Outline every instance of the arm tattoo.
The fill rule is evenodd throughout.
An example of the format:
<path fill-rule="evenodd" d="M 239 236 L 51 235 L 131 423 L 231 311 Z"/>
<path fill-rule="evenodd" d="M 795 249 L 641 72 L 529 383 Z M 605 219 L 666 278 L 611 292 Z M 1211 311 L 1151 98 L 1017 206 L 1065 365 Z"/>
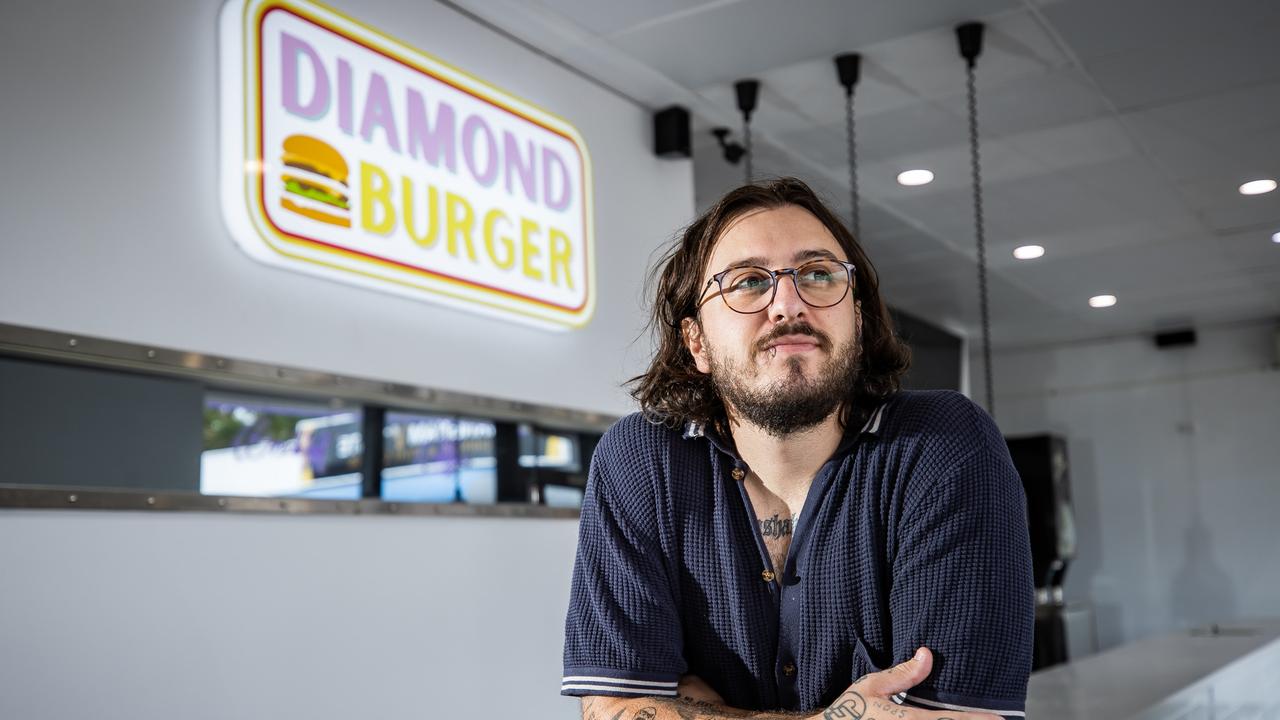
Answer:
<path fill-rule="evenodd" d="M 631 698 L 635 700 L 643 700 L 645 705 L 628 718 L 624 716 L 634 708 L 625 706 L 617 711 L 609 720 L 657 720 L 659 709 L 671 710 L 682 720 L 792 720 L 814 716 L 812 712 L 762 711 L 744 710 L 695 699 L 685 696 L 678 696 L 674 698 L 657 697 Z M 597 720 L 598 716 L 593 711 L 594 699 L 583 699 L 583 716 L 585 720 Z"/>
<path fill-rule="evenodd" d="M 765 538 L 779 539 L 792 536 L 793 522 L 792 518 L 781 519 L 779 514 L 775 514 L 770 518 L 758 519 L 761 535 Z"/>
<path fill-rule="evenodd" d="M 907 718 L 907 710 L 895 704 L 883 702 L 879 700 L 872 700 L 871 703 L 878 712 L 878 714 L 893 718 Z M 939 720 L 948 720 L 944 718 Z"/>
<path fill-rule="evenodd" d="M 752 712 L 723 706 L 710 702 L 696 699 L 686 696 L 678 696 L 673 707 L 683 720 L 698 720 L 721 717 L 734 718 L 751 718 Z"/>
<path fill-rule="evenodd" d="M 849 689 L 836 700 L 823 714 L 824 720 L 861 720 L 866 716 L 867 704 L 862 695 Z"/>

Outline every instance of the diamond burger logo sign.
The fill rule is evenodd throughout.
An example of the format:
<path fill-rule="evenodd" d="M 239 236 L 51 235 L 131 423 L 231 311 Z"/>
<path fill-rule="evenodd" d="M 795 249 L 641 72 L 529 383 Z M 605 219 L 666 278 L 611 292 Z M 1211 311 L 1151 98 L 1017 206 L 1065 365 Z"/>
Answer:
<path fill-rule="evenodd" d="M 575 129 L 560 118 L 321 5 L 285 0 L 230 0 L 221 14 L 222 206 L 235 241 L 251 256 L 271 265 L 546 327 L 573 328 L 587 324 L 593 309 L 595 289 L 590 164 L 585 144 Z"/>

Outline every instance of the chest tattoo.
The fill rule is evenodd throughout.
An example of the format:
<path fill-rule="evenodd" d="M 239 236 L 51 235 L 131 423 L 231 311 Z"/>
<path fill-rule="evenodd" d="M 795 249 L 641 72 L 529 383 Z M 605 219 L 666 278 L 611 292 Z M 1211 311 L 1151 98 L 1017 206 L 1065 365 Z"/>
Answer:
<path fill-rule="evenodd" d="M 793 526 L 793 518 L 781 518 L 779 514 L 775 514 L 769 518 L 758 518 L 758 521 L 762 537 L 766 539 L 789 539 L 792 534 Z"/>

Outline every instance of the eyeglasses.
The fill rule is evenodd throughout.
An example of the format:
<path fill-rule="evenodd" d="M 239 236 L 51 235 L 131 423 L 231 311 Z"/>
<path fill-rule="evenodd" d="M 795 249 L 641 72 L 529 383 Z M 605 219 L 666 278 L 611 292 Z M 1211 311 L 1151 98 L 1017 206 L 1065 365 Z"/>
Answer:
<path fill-rule="evenodd" d="M 779 275 L 789 275 L 801 300 L 811 307 L 822 308 L 833 306 L 842 301 L 853 285 L 855 266 L 849 262 L 834 260 L 817 260 L 795 268 L 772 270 L 755 266 L 733 267 L 713 275 L 704 287 L 703 294 L 715 283 L 719 288 L 719 295 L 731 310 L 744 314 L 759 312 L 771 305 L 776 294 Z M 699 308 L 711 299 L 713 295 L 699 300 Z"/>

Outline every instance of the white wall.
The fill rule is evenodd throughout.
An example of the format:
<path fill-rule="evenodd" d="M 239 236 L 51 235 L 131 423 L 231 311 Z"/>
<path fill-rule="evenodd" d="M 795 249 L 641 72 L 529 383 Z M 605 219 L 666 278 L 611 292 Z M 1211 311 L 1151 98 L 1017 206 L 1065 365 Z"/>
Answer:
<path fill-rule="evenodd" d="M 650 346 L 640 340 L 642 274 L 654 249 L 692 216 L 692 165 L 651 156 L 651 115 L 436 3 L 417 0 L 328 0 L 333 6 L 568 119 L 585 138 L 593 160 L 598 297 L 594 321 L 581 332 L 547 332 L 265 267 L 236 249 L 223 224 L 218 205 L 217 0 L 0 3 L 0 322 L 17 324 L 613 414 L 631 407 L 618 383 L 640 369 Z M 36 512 L 0 510 L 0 718 L 247 718 L 570 717 L 576 704 L 558 696 L 563 623 L 577 523 L 546 520 Z"/>
<path fill-rule="evenodd" d="M 387 380 L 617 414 L 631 407 L 619 383 L 639 370 L 650 349 L 646 339 L 632 345 L 642 326 L 641 283 L 652 250 L 692 217 L 692 163 L 657 160 L 652 154 L 651 115 L 437 3 L 411 0 L 331 0 L 334 7 L 541 106 L 575 124 L 586 140 L 594 165 L 598 298 L 595 320 L 581 332 L 548 332 L 263 266 L 236 248 L 223 223 L 218 206 L 217 1 L 140 0 L 129 2 L 4 3 L 0 8 L 0 249 L 0 321 Z"/>
<path fill-rule="evenodd" d="M 576 717 L 577 700 L 559 696 L 564 617 L 578 523 L 568 520 L 463 517 L 259 516 L 210 514 L 0 510 L 0 718 L 30 720 L 162 720 L 391 719 L 519 717 L 545 719 Z"/>
<path fill-rule="evenodd" d="M 1280 616 L 1280 527 L 1275 519 L 1280 507 L 1280 374 L 1275 365 L 1274 324 L 1262 323 L 1201 330 L 1195 347 L 1158 350 L 1148 336 L 1017 351 L 995 353 L 996 419 L 1006 435 L 1051 431 L 1067 437 L 1078 537 L 1078 554 L 1064 584 L 1067 601 L 1091 601 L 1096 607 L 1100 645 L 1105 648 L 1166 630 L 1242 618 Z M 982 397 L 981 359 L 972 359 L 974 397 Z"/>

